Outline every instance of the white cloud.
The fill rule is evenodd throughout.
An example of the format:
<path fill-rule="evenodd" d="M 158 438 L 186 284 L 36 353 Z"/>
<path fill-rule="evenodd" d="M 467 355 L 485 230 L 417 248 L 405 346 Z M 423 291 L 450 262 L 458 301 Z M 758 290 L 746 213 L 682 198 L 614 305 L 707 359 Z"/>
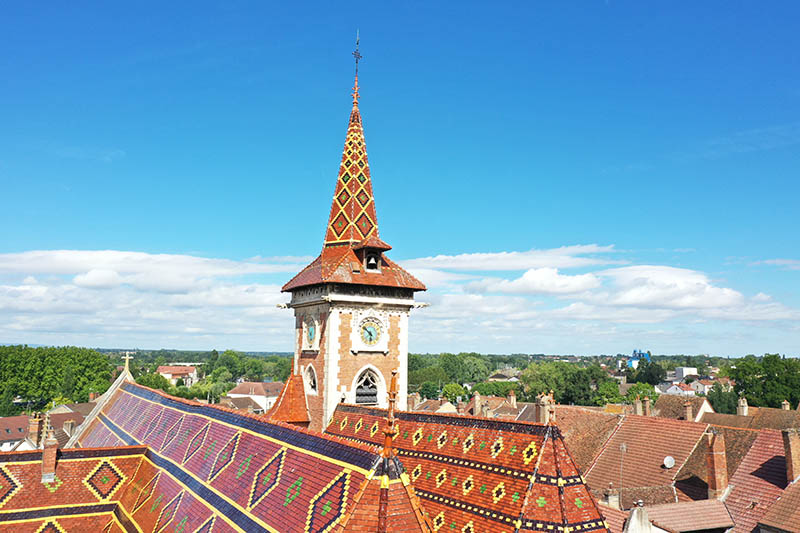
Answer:
<path fill-rule="evenodd" d="M 759 262 L 762 264 L 764 264 L 781 267 L 788 270 L 800 270 L 800 260 L 790 259 L 770 259 Z"/>
<path fill-rule="evenodd" d="M 552 249 L 539 250 L 535 249 L 523 252 L 469 253 L 454 255 L 442 255 L 408 260 L 401 262 L 402 266 L 410 269 L 415 268 L 444 269 L 474 271 L 500 271 L 523 270 L 535 268 L 570 268 L 612 264 L 624 264 L 624 261 L 608 259 L 607 257 L 594 257 L 598 254 L 607 254 L 615 252 L 614 246 L 600 246 L 595 244 L 566 246 Z"/>
<path fill-rule="evenodd" d="M 73 282 L 77 285 L 81 287 L 100 289 L 106 289 L 118 286 L 122 283 L 122 277 L 116 271 L 108 269 L 93 269 L 84 274 L 80 274 L 74 277 Z"/>
<path fill-rule="evenodd" d="M 496 278 L 489 278 L 469 283 L 464 288 L 469 292 L 494 292 L 518 294 L 565 294 L 582 292 L 600 286 L 600 280 L 592 273 L 576 275 L 561 275 L 556 268 L 546 268 L 531 269 L 527 271 L 519 278 L 511 280 Z"/>

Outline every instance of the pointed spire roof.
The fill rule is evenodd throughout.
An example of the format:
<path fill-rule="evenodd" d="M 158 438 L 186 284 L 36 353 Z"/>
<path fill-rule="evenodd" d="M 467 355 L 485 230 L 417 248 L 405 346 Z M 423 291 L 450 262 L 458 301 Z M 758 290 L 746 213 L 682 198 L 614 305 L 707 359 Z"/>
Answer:
<path fill-rule="evenodd" d="M 392 247 L 379 238 L 376 209 L 359 104 L 358 73 L 356 73 L 352 95 L 353 99 L 344 147 L 321 254 L 309 265 L 288 282 L 281 290 L 288 291 L 307 286 L 325 283 L 342 283 L 405 288 L 424 291 L 426 286 L 384 255 Z M 363 249 L 371 249 L 381 254 L 379 271 L 368 271 L 362 267 Z M 355 51 L 356 60 L 361 56 Z"/>
<path fill-rule="evenodd" d="M 358 77 L 356 76 L 353 92 L 353 105 L 350 115 L 346 137 L 324 242 L 324 247 L 343 245 L 353 246 L 370 237 L 378 238 L 378 225 L 371 179 L 361 115 L 358 105 L 359 94 Z"/>

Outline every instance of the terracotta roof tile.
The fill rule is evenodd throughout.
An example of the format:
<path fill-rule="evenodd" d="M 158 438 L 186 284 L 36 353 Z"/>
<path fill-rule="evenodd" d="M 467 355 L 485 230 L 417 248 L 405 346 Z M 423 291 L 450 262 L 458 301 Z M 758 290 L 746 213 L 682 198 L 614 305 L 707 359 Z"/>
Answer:
<path fill-rule="evenodd" d="M 627 415 L 608 440 L 586 475 L 587 482 L 594 491 L 604 490 L 611 482 L 620 491 L 623 507 L 629 507 L 634 500 L 641 499 L 647 504 L 675 502 L 676 496 L 672 485 L 680 470 L 691 454 L 706 429 L 707 425 L 687 421 L 632 415 Z M 663 468 L 664 457 L 669 455 L 674 458 L 676 466 L 670 469 Z M 620 465 L 622 465 L 622 479 L 620 482 Z M 626 450 L 623 455 L 621 448 L 624 444 Z"/>
<path fill-rule="evenodd" d="M 680 532 L 685 532 L 709 529 L 723 529 L 732 527 L 734 523 L 724 503 L 719 500 L 702 500 L 696 501 L 650 506 L 646 507 L 649 520 L 661 526 Z"/>
<path fill-rule="evenodd" d="M 786 486 L 786 475 L 783 442 L 780 432 L 771 430 L 761 430 L 733 476 L 729 482 L 732 489 L 725 502 L 735 523 L 732 533 L 750 533 L 767 510 L 779 497 Z"/>
<path fill-rule="evenodd" d="M 753 418 L 751 426 L 754 429 L 774 429 L 779 430 L 800 427 L 800 411 L 794 410 L 785 410 L 781 409 L 764 407 L 756 408 L 751 407 L 749 413 Z"/>
<path fill-rule="evenodd" d="M 279 381 L 274 382 L 243 382 L 238 384 L 226 394 L 261 395 L 259 396 L 271 397 L 278 396 L 283 388 L 284 383 Z"/>
<path fill-rule="evenodd" d="M 167 365 L 163 366 L 159 366 L 156 371 L 160 374 L 181 375 L 188 375 L 196 371 L 195 367 L 191 366 L 186 366 L 178 365 L 172 366 Z"/>
<path fill-rule="evenodd" d="M 395 416 L 399 429 L 393 445 L 404 465 L 423 508 L 437 530 L 444 525 L 459 532 L 471 524 L 471 531 L 511 531 L 515 520 L 522 519 L 520 531 L 540 530 L 536 524 L 559 526 L 583 524 L 581 531 L 605 531 L 602 515 L 585 485 L 565 445 L 557 427 L 472 417 L 399 411 Z M 386 410 L 339 404 L 327 431 L 331 434 L 376 444 L 384 437 L 380 433 Z"/>
<path fill-rule="evenodd" d="M 4 417 L 0 418 L 0 442 L 15 440 L 20 440 L 26 438 L 28 434 L 29 422 L 27 415 L 19 415 L 17 416 Z"/>
<path fill-rule="evenodd" d="M 752 427 L 753 416 L 742 416 L 733 414 L 715 413 L 704 413 L 704 414 L 701 420 L 704 423 L 711 424 L 717 426 L 724 426 L 738 428 L 748 428 Z"/>
<path fill-rule="evenodd" d="M 621 416 L 605 413 L 601 411 L 590 410 L 575 406 L 556 405 L 556 423 L 559 427 L 570 451 L 581 471 L 585 473 L 601 450 L 608 439 L 621 421 Z"/>
<path fill-rule="evenodd" d="M 654 409 L 655 414 L 660 417 L 678 419 L 683 419 L 684 415 L 684 404 L 687 400 L 691 403 L 693 416 L 697 415 L 704 404 L 707 401 L 705 397 L 661 394 L 658 398 L 655 404 Z"/>
<path fill-rule="evenodd" d="M 265 415 L 265 419 L 271 421 L 279 421 L 294 424 L 299 424 L 307 426 L 310 421 L 304 388 L 304 381 L 301 375 L 291 373 L 288 379 L 277 399 L 275 403 Z"/>
<path fill-rule="evenodd" d="M 796 481 L 786 489 L 774 505 L 770 507 L 758 523 L 785 531 L 795 533 L 800 533 L 800 482 Z"/>

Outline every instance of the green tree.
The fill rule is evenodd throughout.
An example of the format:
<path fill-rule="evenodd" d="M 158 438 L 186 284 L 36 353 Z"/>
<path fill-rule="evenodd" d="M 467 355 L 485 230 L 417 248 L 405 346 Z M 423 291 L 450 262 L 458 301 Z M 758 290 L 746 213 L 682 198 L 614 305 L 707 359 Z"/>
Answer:
<path fill-rule="evenodd" d="M 420 390 L 420 394 L 423 398 L 430 399 L 434 399 L 438 398 L 439 393 L 439 389 L 437 383 L 430 381 L 428 381 L 421 384 Z"/>
<path fill-rule="evenodd" d="M 719 413 L 736 414 L 738 398 L 738 395 L 732 390 L 727 390 L 719 383 L 715 383 L 707 395 L 707 399 L 715 411 Z"/>
<path fill-rule="evenodd" d="M 460 385 L 456 383 L 449 383 L 444 386 L 442 390 L 442 395 L 447 398 L 450 402 L 455 404 L 459 397 L 465 398 L 467 394 L 465 389 Z"/>
<path fill-rule="evenodd" d="M 608 404 L 617 404 L 623 402 L 623 398 L 619 391 L 619 384 L 614 380 L 608 380 L 599 384 L 597 388 L 597 393 L 595 397 L 595 404 L 601 406 Z"/>
<path fill-rule="evenodd" d="M 654 405 L 659 395 L 656 392 L 654 387 L 647 383 L 634 383 L 628 390 L 625 396 L 625 403 L 629 404 L 633 404 L 637 397 L 641 399 L 648 396 Z"/>
<path fill-rule="evenodd" d="M 165 392 L 169 393 L 171 388 L 169 381 L 161 375 L 155 372 L 150 372 L 152 373 L 143 374 L 136 378 L 136 382 L 141 385 L 154 389 L 159 389 Z"/>

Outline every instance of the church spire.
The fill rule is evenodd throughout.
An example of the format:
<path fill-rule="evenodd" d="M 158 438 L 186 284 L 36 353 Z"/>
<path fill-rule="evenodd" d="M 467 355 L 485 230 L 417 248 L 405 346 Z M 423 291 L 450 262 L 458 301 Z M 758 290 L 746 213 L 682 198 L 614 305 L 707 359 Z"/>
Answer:
<path fill-rule="evenodd" d="M 365 141 L 359 106 L 358 64 L 362 57 L 359 51 L 359 43 L 357 38 L 356 49 L 353 53 L 356 63 L 355 83 L 353 89 L 353 105 L 350 115 L 346 138 L 324 242 L 325 247 L 346 245 L 351 247 L 368 239 L 378 239 L 378 227 Z"/>

